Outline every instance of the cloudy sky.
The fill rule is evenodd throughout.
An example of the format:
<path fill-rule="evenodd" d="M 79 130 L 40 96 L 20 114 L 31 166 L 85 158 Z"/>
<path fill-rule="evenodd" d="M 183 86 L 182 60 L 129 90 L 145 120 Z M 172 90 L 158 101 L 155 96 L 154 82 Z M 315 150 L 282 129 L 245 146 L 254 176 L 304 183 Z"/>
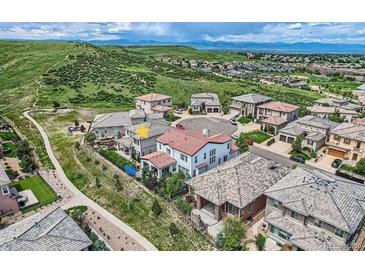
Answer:
<path fill-rule="evenodd" d="M 302 42 L 340 43 L 353 44 L 365 44 L 365 23 L 301 23 L 296 23 L 0 23 L 0 39 L 34 39 L 38 40 L 47 39 L 70 40 L 83 40 L 87 41 L 96 40 L 115 40 L 119 39 L 134 40 L 152 40 L 164 42 L 220 41 L 233 42 L 289 42 L 287 43 Z"/>

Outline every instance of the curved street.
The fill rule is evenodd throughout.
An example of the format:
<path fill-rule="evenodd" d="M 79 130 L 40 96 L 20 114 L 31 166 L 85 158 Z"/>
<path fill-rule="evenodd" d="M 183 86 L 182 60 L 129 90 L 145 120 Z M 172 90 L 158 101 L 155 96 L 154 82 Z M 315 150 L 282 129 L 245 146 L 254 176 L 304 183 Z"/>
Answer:
<path fill-rule="evenodd" d="M 69 208 L 75 206 L 82 205 L 86 206 L 90 208 L 98 213 L 107 220 L 116 226 L 125 233 L 127 234 L 142 246 L 145 250 L 152 251 L 157 251 L 156 247 L 150 243 L 147 239 L 137 232 L 132 228 L 99 205 L 85 195 L 73 185 L 71 181 L 67 177 L 62 168 L 53 151 L 47 135 L 46 133 L 39 123 L 28 114 L 33 110 L 28 110 L 23 113 L 24 117 L 31 121 L 39 131 L 43 140 L 47 153 L 52 163 L 55 168 L 56 173 L 60 179 L 69 190 L 73 193 L 73 197 L 67 204 L 62 207 Z"/>

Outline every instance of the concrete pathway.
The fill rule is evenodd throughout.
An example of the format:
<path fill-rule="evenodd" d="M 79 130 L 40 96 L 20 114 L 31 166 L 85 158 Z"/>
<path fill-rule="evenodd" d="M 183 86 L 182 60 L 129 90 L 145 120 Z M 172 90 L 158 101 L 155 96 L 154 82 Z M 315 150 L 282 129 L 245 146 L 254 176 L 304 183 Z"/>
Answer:
<path fill-rule="evenodd" d="M 57 175 L 65 186 L 72 192 L 73 198 L 67 203 L 62 207 L 66 209 L 71 207 L 80 205 L 84 205 L 96 211 L 107 220 L 121 229 L 125 233 L 127 234 L 142 246 L 146 250 L 157 250 L 149 241 L 125 223 L 120 220 L 112 214 L 96 203 L 90 199 L 79 190 L 75 187 L 65 174 L 53 151 L 46 133 L 39 123 L 28 114 L 32 111 L 28 110 L 23 113 L 24 116 L 34 124 L 40 133 L 44 143 L 46 150 L 51 161 L 55 169 Z"/>

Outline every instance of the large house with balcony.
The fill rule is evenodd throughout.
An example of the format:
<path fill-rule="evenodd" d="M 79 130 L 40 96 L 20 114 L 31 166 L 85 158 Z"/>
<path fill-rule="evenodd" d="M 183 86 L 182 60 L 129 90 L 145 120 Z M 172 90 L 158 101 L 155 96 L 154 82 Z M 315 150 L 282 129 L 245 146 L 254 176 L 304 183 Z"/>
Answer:
<path fill-rule="evenodd" d="M 289 173 L 290 169 L 281 165 L 276 162 L 251 153 L 246 153 L 230 161 L 188 181 L 189 193 L 195 197 L 197 210 L 219 221 L 224 217 L 228 215 L 234 215 L 239 216 L 243 221 L 252 219 L 265 208 L 266 198 L 263 194 L 266 190 L 282 178 Z"/>
<path fill-rule="evenodd" d="M 116 139 L 117 149 L 127 155 L 133 155 L 137 158 L 156 151 L 156 139 L 163 134 L 168 131 L 171 127 L 167 121 L 163 120 L 154 120 L 154 121 L 142 123 L 143 124 L 134 125 L 126 129 L 126 136 L 120 139 Z M 143 128 L 147 132 L 146 136 L 142 136 L 137 132 Z"/>
<path fill-rule="evenodd" d="M 283 128 L 279 130 L 279 141 L 290 143 L 294 142 L 297 137 L 303 137 L 302 146 L 307 147 L 314 151 L 316 151 L 325 145 L 326 139 L 331 129 L 332 129 L 338 125 L 338 123 L 325 119 L 318 117 L 308 115 L 290 123 Z"/>
<path fill-rule="evenodd" d="M 326 119 L 330 117 L 330 115 L 338 114 L 343 120 L 343 121 L 350 122 L 359 117 L 359 113 L 357 111 L 350 109 L 345 109 L 341 107 L 327 106 L 322 106 L 316 105 L 308 108 L 308 112 L 309 111 L 311 115 L 323 118 L 327 118 Z"/>
<path fill-rule="evenodd" d="M 172 128 L 156 139 L 157 151 L 151 154 L 145 155 L 141 157 L 141 165 L 143 169 L 154 172 L 158 178 L 167 176 L 178 171 L 182 171 L 187 175 L 193 177 L 203 173 L 237 156 L 238 154 L 238 147 L 232 141 L 231 137 L 223 134 L 209 135 L 209 130 L 205 129 L 201 129 L 190 131 L 182 129 Z"/>
<path fill-rule="evenodd" d="M 251 94 L 247 94 L 231 98 L 232 99 L 232 103 L 230 106 L 230 110 L 238 111 L 239 115 L 243 115 L 243 116 L 255 118 L 257 115 L 257 107 L 261 105 L 272 101 L 272 97 L 264 96 L 259 94 L 253 93 L 249 93 Z"/>
<path fill-rule="evenodd" d="M 159 113 L 148 113 L 142 109 L 134 109 L 128 112 L 120 112 L 108 113 L 96 115 L 91 125 L 91 131 L 99 138 L 109 137 L 120 138 L 125 134 L 125 130 L 133 125 L 139 124 L 155 120 L 159 120 L 163 119 L 163 114 Z"/>
<path fill-rule="evenodd" d="M 328 147 L 327 152 L 330 155 L 335 156 L 341 159 L 351 160 L 356 162 L 361 159 L 365 157 L 365 125 L 360 123 L 341 123 L 330 131 L 329 137 L 326 143 Z"/>
<path fill-rule="evenodd" d="M 218 95 L 214 93 L 211 93 L 207 92 L 205 93 L 193 94 L 191 97 L 191 108 L 192 112 L 214 113 L 218 113 L 221 112 L 221 106 Z"/>
<path fill-rule="evenodd" d="M 270 102 L 257 106 L 257 112 L 256 116 L 257 120 L 261 123 L 261 129 L 272 134 L 277 135 L 280 129 L 286 126 L 290 122 L 296 120 L 299 116 L 299 107 L 294 105 L 282 102 L 277 101 L 275 102 Z"/>
<path fill-rule="evenodd" d="M 170 96 L 165 95 L 156 93 L 150 93 L 135 98 L 135 105 L 137 109 L 141 109 L 145 111 L 147 113 L 159 113 L 163 114 L 164 117 L 168 111 L 173 109 L 172 108 L 172 97 Z"/>
<path fill-rule="evenodd" d="M 301 168 L 296 168 L 266 191 L 265 194 L 267 198 L 264 221 L 267 225 L 267 233 L 270 238 L 276 241 L 279 246 L 286 246 L 293 250 L 321 251 L 342 250 L 348 250 L 352 248 L 364 224 L 365 210 L 365 185 L 341 178 L 332 174 L 317 170 L 308 170 Z"/>
<path fill-rule="evenodd" d="M 357 112 L 361 111 L 362 107 L 362 106 L 353 103 L 349 100 L 348 99 L 332 98 L 322 98 L 315 101 L 315 103 L 316 106 L 321 106 L 334 107 L 341 108 L 345 110 L 352 110 Z"/>

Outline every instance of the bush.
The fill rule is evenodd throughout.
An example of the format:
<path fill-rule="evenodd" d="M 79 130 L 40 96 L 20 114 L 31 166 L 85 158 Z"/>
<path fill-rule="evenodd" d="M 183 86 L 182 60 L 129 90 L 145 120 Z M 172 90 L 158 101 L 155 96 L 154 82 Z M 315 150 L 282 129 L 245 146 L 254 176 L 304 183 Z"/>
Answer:
<path fill-rule="evenodd" d="M 159 216 L 162 212 L 162 208 L 158 201 L 157 200 L 156 198 L 153 202 L 152 207 L 151 209 L 155 216 Z"/>
<path fill-rule="evenodd" d="M 224 226 L 223 230 L 224 238 L 224 250 L 231 251 L 235 251 L 242 250 L 241 239 L 245 236 L 246 230 L 245 226 L 238 215 L 233 217 L 226 217 L 223 222 Z"/>
<path fill-rule="evenodd" d="M 100 156 L 101 155 L 108 160 L 118 167 L 123 170 L 124 166 L 127 165 L 128 165 L 135 168 L 136 167 L 135 164 L 118 154 L 115 150 L 100 149 L 99 152 Z"/>
<path fill-rule="evenodd" d="M 170 233 L 172 236 L 177 235 L 179 231 L 175 223 L 171 222 L 169 228 Z"/>
<path fill-rule="evenodd" d="M 193 209 L 193 205 L 184 200 L 182 197 L 178 197 L 175 202 L 176 206 L 184 215 L 188 215 L 190 214 L 192 209 Z"/>
<path fill-rule="evenodd" d="M 221 232 L 219 233 L 218 233 L 215 239 L 215 246 L 219 249 L 223 249 L 224 247 L 224 242 L 225 242 L 223 233 Z"/>
<path fill-rule="evenodd" d="M 355 167 L 356 174 L 357 173 L 361 175 L 365 175 L 365 158 L 362 158 L 362 159 L 358 161 Z"/>
<path fill-rule="evenodd" d="M 90 144 L 94 142 L 96 140 L 96 136 L 95 133 L 91 132 L 88 132 L 85 136 L 85 141 Z"/>
<path fill-rule="evenodd" d="M 160 190 L 163 195 L 169 198 L 171 198 L 182 192 L 186 189 L 185 178 L 185 176 L 183 172 L 178 172 L 174 174 L 164 182 Z"/>
<path fill-rule="evenodd" d="M 255 237 L 256 239 L 256 245 L 259 251 L 263 251 L 265 246 L 266 241 L 266 237 L 262 234 L 260 233 Z"/>

